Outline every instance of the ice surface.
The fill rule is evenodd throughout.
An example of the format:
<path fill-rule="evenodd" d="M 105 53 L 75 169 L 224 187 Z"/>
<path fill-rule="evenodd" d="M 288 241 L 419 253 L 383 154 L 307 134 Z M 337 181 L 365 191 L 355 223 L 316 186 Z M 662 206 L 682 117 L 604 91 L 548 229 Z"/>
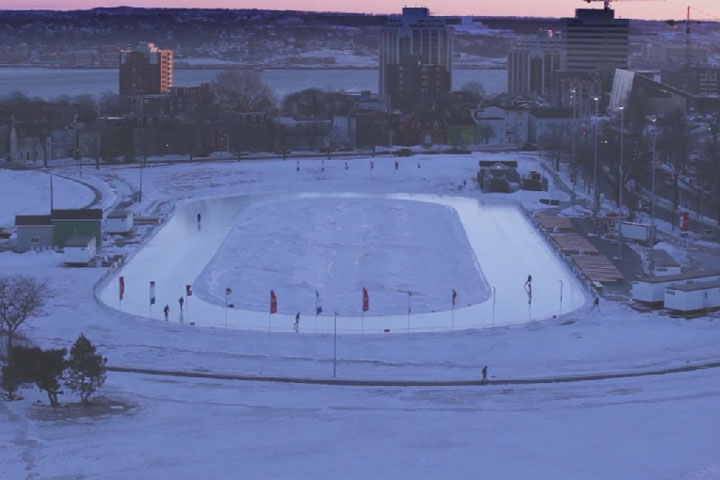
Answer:
<path fill-rule="evenodd" d="M 490 293 L 456 212 L 450 207 L 415 201 L 357 197 L 333 198 L 322 197 L 258 202 L 248 207 L 216 257 L 196 283 L 196 291 L 218 305 L 224 305 L 226 288 L 232 288 L 230 300 L 237 308 L 263 311 L 267 306 L 268 292 L 274 288 L 280 300 L 279 313 L 315 316 L 316 291 L 323 292 L 319 300 L 328 302 L 326 313 L 336 311 L 341 315 L 356 315 L 361 306 L 361 291 L 364 286 L 371 292 L 372 315 L 407 314 L 409 291 L 412 313 L 447 310 L 451 302 L 451 285 L 456 288 L 463 305 L 479 303 L 487 299 Z"/>
<path fill-rule="evenodd" d="M 160 317 L 162 307 L 167 303 L 173 312 L 172 319 L 199 324 L 258 330 L 291 331 L 294 318 L 293 309 L 280 310 L 291 313 L 269 314 L 269 289 L 275 289 L 279 304 L 304 305 L 303 313 L 308 313 L 307 300 L 315 285 L 322 286 L 316 274 L 308 275 L 301 289 L 296 289 L 298 263 L 283 264 L 266 257 L 257 258 L 257 269 L 266 269 L 279 283 L 273 287 L 264 282 L 266 277 L 245 279 L 259 297 L 246 300 L 244 304 L 258 309 L 225 308 L 195 295 L 186 302 L 182 317 L 174 310 L 187 284 L 195 284 L 237 223 L 243 224 L 248 207 L 256 203 L 314 198 L 334 199 L 337 206 L 350 199 L 369 199 L 373 201 L 355 203 L 360 219 L 369 218 L 369 211 L 376 211 L 384 198 L 390 200 L 381 217 L 385 217 L 398 200 L 428 203 L 452 208 L 456 212 L 486 280 L 495 292 L 495 296 L 477 295 L 478 302 L 451 310 L 451 288 L 466 289 L 465 280 L 446 269 L 446 277 L 435 277 L 436 291 L 446 291 L 446 305 L 443 311 L 399 315 L 382 311 L 384 304 L 382 298 L 379 311 L 373 308 L 371 283 L 367 283 L 371 297 L 371 310 L 363 315 L 359 288 L 354 307 L 320 292 L 325 314 L 315 319 L 312 331 L 329 331 L 335 328 L 330 313 L 341 310 L 349 313 L 338 317 L 337 330 L 349 333 L 364 333 L 422 331 L 515 324 L 546 318 L 584 306 L 586 298 L 579 283 L 544 242 L 515 205 L 480 202 L 466 197 L 411 194 L 380 195 L 343 193 L 339 194 L 306 193 L 298 195 L 226 197 L 179 204 L 175 214 L 156 236 L 127 264 L 116 274 L 125 276 L 126 294 L 122 304 L 118 301 L 116 280 L 108 282 L 99 296 L 108 305 L 136 315 Z M 266 241 L 263 235 L 227 242 L 226 249 L 248 248 L 252 252 L 263 246 L 286 242 L 288 232 L 300 231 L 308 220 L 291 209 L 278 217 L 265 220 L 283 224 L 285 229 Z M 405 247 L 403 240 L 407 234 L 403 229 L 394 229 L 383 247 L 385 258 L 397 256 Z M 337 242 L 340 249 L 348 248 L 346 233 L 329 236 L 314 228 L 306 234 L 315 236 L 312 241 Z M 371 270 L 365 270 L 367 277 L 359 276 L 363 269 L 356 265 L 345 265 L 341 273 L 360 283 L 384 280 L 371 278 Z M 448 248 L 453 239 L 447 231 L 428 230 Z M 149 281 L 155 281 L 157 302 L 154 315 L 149 302 Z M 211 281 L 215 292 L 228 286 L 219 284 L 212 269 L 207 269 L 205 278 Z M 527 275 L 533 275 L 531 304 L 524 286 Z M 345 297 L 350 295 L 353 285 L 335 285 Z M 420 286 L 410 283 L 395 288 L 407 287 L 412 291 Z M 332 268 L 332 257 L 326 259 L 324 268 Z M 372 254 L 369 248 L 357 250 L 364 255 Z M 249 223 L 258 222 L 256 210 Z M 203 220 L 198 224 L 196 217 L 199 212 Z M 467 305 L 467 301 L 460 297 L 460 305 Z M 284 248 L 292 252 L 292 244 Z"/>

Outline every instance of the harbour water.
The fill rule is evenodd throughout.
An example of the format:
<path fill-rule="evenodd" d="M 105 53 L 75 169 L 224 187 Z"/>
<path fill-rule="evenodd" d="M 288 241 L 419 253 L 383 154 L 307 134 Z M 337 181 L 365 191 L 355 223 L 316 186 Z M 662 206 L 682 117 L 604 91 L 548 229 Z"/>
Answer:
<path fill-rule="evenodd" d="M 95 96 L 107 90 L 118 93 L 118 71 L 113 69 L 79 69 L 16 67 L 0 68 L 0 96 L 19 90 L 29 96 L 51 99 L 61 95 L 76 95 L 87 94 Z M 373 69 L 273 69 L 259 72 L 263 80 L 272 88 L 279 99 L 289 93 L 313 87 L 329 90 L 359 91 L 363 90 L 378 91 L 378 71 Z M 488 94 L 497 94 L 506 90 L 507 78 L 507 70 L 480 69 L 464 70 L 455 69 L 453 73 L 453 88 L 457 89 L 467 82 L 472 81 L 480 82 Z M 180 69 L 175 71 L 175 86 L 190 86 L 211 81 L 220 70 L 210 69 Z"/>

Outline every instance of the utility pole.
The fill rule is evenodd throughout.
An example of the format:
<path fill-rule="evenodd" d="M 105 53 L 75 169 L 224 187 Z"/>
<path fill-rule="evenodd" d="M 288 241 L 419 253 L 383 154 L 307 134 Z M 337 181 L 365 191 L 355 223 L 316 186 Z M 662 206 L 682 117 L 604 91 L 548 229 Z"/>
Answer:
<path fill-rule="evenodd" d="M 654 277 L 655 273 L 654 250 L 655 240 L 655 210 L 656 196 L 655 192 L 656 188 L 655 162 L 656 146 L 656 123 L 657 117 L 654 115 L 650 116 L 650 120 L 653 124 L 652 146 L 651 165 L 651 186 L 652 190 L 651 197 L 651 235 L 650 266 L 649 264 L 650 272 Z"/>
<path fill-rule="evenodd" d="M 575 191 L 577 177 L 576 170 L 577 166 L 576 149 L 576 138 L 577 134 L 576 121 L 576 89 L 572 87 L 571 91 L 571 95 L 573 111 L 572 138 L 572 165 L 571 178 L 572 188 L 573 194 Z"/>
<path fill-rule="evenodd" d="M 620 143 L 620 149 L 619 172 L 619 187 L 618 208 L 621 213 L 623 206 L 624 175 L 623 171 L 624 151 L 624 105 L 617 108 L 619 108 L 621 115 Z"/>
<path fill-rule="evenodd" d="M 599 114 L 599 104 L 600 96 L 594 96 L 593 99 L 595 102 L 595 134 L 594 157 L 594 190 L 593 194 L 594 198 L 593 209 L 593 227 L 596 231 L 599 211 L 599 201 L 598 178 L 598 142 L 599 120 L 598 116 Z"/>

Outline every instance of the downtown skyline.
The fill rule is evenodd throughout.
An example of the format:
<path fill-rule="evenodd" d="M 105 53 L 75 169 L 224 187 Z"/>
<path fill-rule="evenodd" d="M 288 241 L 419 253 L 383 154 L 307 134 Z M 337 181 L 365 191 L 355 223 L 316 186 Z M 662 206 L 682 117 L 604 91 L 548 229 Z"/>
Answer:
<path fill-rule="evenodd" d="M 330 2 L 326 0 L 260 0 L 251 1 L 215 0 L 199 2 L 195 0 L 154 0 L 150 2 L 142 0 L 120 0 L 114 1 L 92 0 L 68 0 L 61 2 L 57 0 L 7 0 L 3 8 L 13 10 L 47 9 L 54 10 L 80 10 L 101 7 L 128 6 L 146 8 L 219 8 L 246 9 L 250 8 L 282 10 L 323 11 L 386 14 L 399 13 L 404 6 L 427 6 L 434 15 L 508 16 L 531 17 L 572 17 L 576 8 L 602 8 L 602 1 L 595 0 L 588 4 L 581 0 L 545 0 L 541 1 L 519 0 L 506 0 L 502 2 L 478 2 L 466 0 L 434 0 L 415 3 L 408 3 L 402 0 L 393 1 L 379 0 L 345 0 L 341 2 Z M 697 20 L 720 19 L 720 6 L 716 0 L 619 0 L 612 4 L 618 18 L 658 20 L 679 19 L 684 18 L 687 5 L 693 6 L 692 19 Z"/>

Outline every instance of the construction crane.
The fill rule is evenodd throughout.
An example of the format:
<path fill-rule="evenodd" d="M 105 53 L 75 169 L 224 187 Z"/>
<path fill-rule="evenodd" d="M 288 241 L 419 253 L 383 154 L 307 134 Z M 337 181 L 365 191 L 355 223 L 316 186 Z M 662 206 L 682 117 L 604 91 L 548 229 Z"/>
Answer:
<path fill-rule="evenodd" d="M 610 3 L 613 1 L 620 1 L 618 0 L 581 0 L 589 4 L 596 1 L 602 1 L 604 5 L 604 10 L 610 10 Z M 663 0 L 621 0 L 624 1 L 665 1 Z"/>
<path fill-rule="evenodd" d="M 683 20 L 667 20 L 666 23 L 673 27 L 681 23 L 685 23 L 685 37 L 686 59 L 686 65 L 690 63 L 692 42 L 691 35 L 691 23 L 699 24 L 703 22 L 696 20 L 691 20 L 691 10 L 702 14 L 716 21 L 720 21 L 720 18 L 691 6 L 687 6 L 686 13 L 686 18 Z"/>

